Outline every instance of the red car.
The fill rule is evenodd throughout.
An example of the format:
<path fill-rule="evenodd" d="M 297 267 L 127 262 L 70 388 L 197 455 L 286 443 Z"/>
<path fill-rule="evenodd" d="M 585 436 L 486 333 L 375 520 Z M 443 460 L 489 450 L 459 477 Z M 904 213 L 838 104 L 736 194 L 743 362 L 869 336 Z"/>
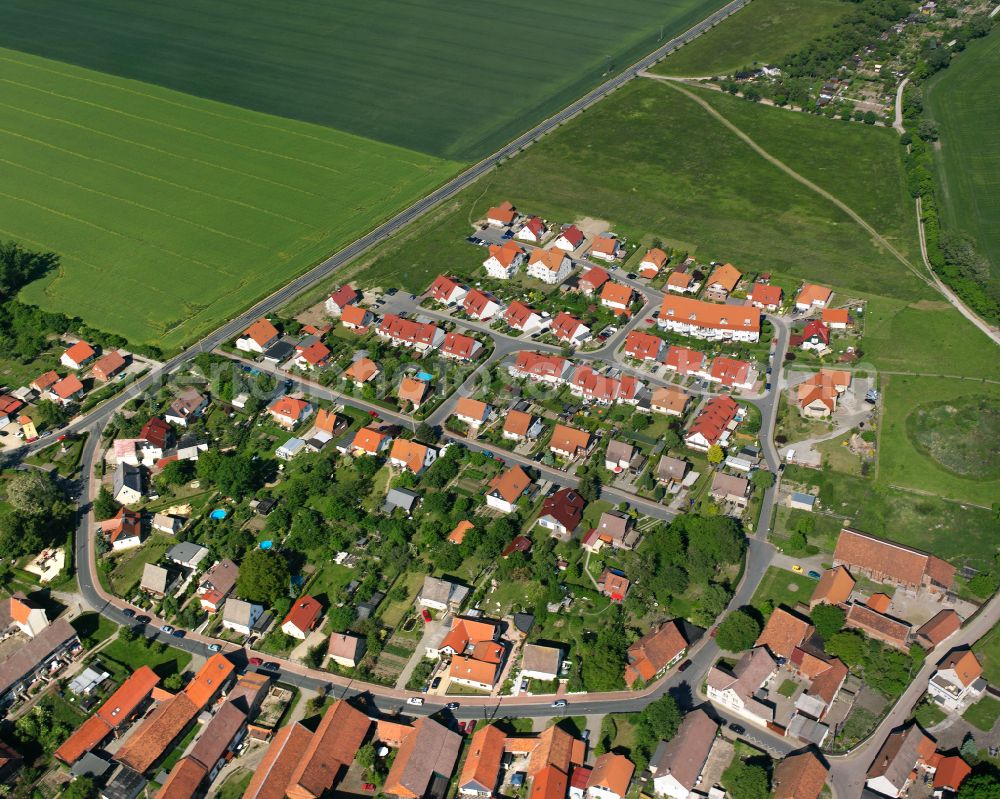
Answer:
<path fill-rule="evenodd" d="M 249 657 L 248 662 L 252 665 L 256 666 L 260 666 L 263 664 L 263 660 L 258 657 Z"/>
<path fill-rule="evenodd" d="M 425 607 L 421 612 L 422 618 L 425 623 L 432 621 L 432 617 L 429 611 Z"/>
<path fill-rule="evenodd" d="M 371 410 L 368 412 L 369 416 L 373 419 L 377 419 L 379 414 L 375 411 Z"/>
<path fill-rule="evenodd" d="M 376 786 L 374 784 L 365 782 L 362 786 L 363 790 L 369 792 L 373 792 L 376 790 Z"/>

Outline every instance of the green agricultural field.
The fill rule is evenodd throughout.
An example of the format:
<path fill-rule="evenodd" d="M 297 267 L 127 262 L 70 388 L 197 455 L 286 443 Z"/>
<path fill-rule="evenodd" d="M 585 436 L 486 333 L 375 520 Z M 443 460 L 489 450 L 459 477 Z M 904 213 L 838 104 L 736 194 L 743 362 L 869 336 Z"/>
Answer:
<path fill-rule="evenodd" d="M 877 249 L 864 231 L 829 202 L 767 163 L 696 103 L 660 81 L 642 80 L 633 82 L 471 187 L 425 224 L 388 243 L 356 269 L 365 285 L 400 284 L 411 290 L 423 289 L 443 267 L 471 274 L 482 263 L 482 251 L 464 242 L 470 223 L 496 201 L 508 198 L 521 208 L 560 223 L 586 217 L 608 220 L 618 232 L 634 239 L 649 235 L 689 249 L 703 259 L 723 258 L 746 270 L 775 271 L 816 280 L 835 278 L 860 290 L 877 291 L 890 280 L 901 284 L 905 267 Z M 803 124 L 797 140 L 803 153 L 831 141 L 825 132 L 828 121 L 811 117 L 795 118 Z M 728 99 L 741 110 L 768 116 L 766 124 L 782 126 L 792 114 Z M 840 161 L 848 160 L 849 150 L 842 151 Z M 886 217 L 897 213 L 888 207 Z"/>
<path fill-rule="evenodd" d="M 27 246 L 57 252 L 63 260 L 58 272 L 25 288 L 23 299 L 74 316 L 138 342 L 155 342 L 169 350 L 197 338 L 440 183 L 456 170 L 456 164 L 314 125 L 284 120 L 10 51 L 0 50 L 3 79 L 0 83 L 0 237 L 18 239 Z"/>
<path fill-rule="evenodd" d="M 390 0 L 345 0 L 335 3 L 299 0 L 277 3 L 244 3 L 237 0 L 191 0 L 185 3 L 136 3 L 129 0 L 12 0 L 5 4 L 0 45 L 286 118 L 304 120 L 457 161 L 477 160 L 598 84 L 607 70 L 619 71 L 722 6 L 725 0 L 670 0 L 661 4 L 638 0 L 581 0 L 569 6 L 558 0 L 515 0 L 500 7 L 482 3 L 425 2 L 401 3 Z"/>
<path fill-rule="evenodd" d="M 811 40 L 827 32 L 830 26 L 845 16 L 854 7 L 851 3 L 840 0 L 754 0 L 750 4 L 702 36 L 681 48 L 657 65 L 654 71 L 663 75 L 698 77 L 730 74 L 746 66 L 779 62 Z"/>
<path fill-rule="evenodd" d="M 1000 493 L 1000 385 L 978 381 L 893 376 L 883 383 L 885 408 L 880 435 L 881 454 L 878 480 L 891 485 L 899 485 L 940 496 L 990 507 Z"/>
<path fill-rule="evenodd" d="M 990 261 L 994 286 L 1000 287 L 1000 199 L 1000 140 L 995 133 L 1000 127 L 1000 105 L 996 101 L 996 76 L 1000 70 L 1000 31 L 995 30 L 987 38 L 974 42 L 954 60 L 951 66 L 928 81 L 923 95 L 930 117 L 939 125 L 940 143 L 936 152 L 940 187 L 939 200 L 946 227 L 969 234 L 976 242 L 978 251 Z"/>

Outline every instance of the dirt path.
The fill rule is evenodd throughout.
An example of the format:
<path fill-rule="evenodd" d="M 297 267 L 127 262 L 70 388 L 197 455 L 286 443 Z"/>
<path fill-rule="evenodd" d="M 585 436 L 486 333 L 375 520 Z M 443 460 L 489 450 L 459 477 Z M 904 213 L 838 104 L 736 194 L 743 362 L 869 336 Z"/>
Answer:
<path fill-rule="evenodd" d="M 798 182 L 826 199 L 850 217 L 919 279 L 942 294 L 957 311 L 1000 346 L 1000 331 L 988 324 L 969 309 L 962 302 L 934 273 L 926 254 L 926 244 L 919 197 L 917 203 L 918 228 L 922 260 L 929 277 L 918 269 L 855 211 L 832 194 L 795 171 L 783 162 L 766 151 L 749 136 L 704 100 L 682 86 L 679 82 L 667 80 L 666 84 L 698 104 L 764 159 L 781 170 Z"/>
<path fill-rule="evenodd" d="M 896 89 L 895 112 L 893 127 L 901 136 L 905 131 L 902 120 L 902 100 L 904 89 L 908 82 L 909 78 L 904 78 Z"/>

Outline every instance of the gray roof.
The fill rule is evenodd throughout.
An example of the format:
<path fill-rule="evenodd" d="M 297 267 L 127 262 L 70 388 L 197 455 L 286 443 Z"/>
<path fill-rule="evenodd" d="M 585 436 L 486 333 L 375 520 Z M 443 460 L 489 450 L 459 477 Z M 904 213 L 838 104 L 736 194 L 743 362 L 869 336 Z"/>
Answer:
<path fill-rule="evenodd" d="M 748 700 L 777 668 L 777 662 L 770 654 L 765 647 L 760 646 L 753 649 L 743 655 L 731 673 L 715 666 L 710 669 L 707 682 L 713 689 L 722 690 L 733 689 L 740 697 Z"/>
<path fill-rule="evenodd" d="M 434 776 L 450 777 L 457 761 L 462 741 L 461 736 L 429 717 L 424 717 L 414 724 L 415 730 L 411 735 L 417 735 L 416 744 L 399 777 L 399 783 L 417 796 L 424 796 Z"/>
<path fill-rule="evenodd" d="M 913 723 L 908 728 L 894 732 L 886 740 L 873 761 L 865 779 L 883 777 L 898 789 L 902 788 L 920 757 L 919 746 L 928 737 L 917 724 Z"/>
<path fill-rule="evenodd" d="M 147 562 L 144 566 L 143 573 L 140 584 L 140 588 L 161 594 L 165 594 L 169 583 L 169 572 L 164 568 Z"/>
<path fill-rule="evenodd" d="M 534 644 L 526 644 L 523 648 L 522 668 L 527 671 L 532 671 L 542 673 L 558 674 L 562 660 L 563 653 L 560 648 Z"/>
<path fill-rule="evenodd" d="M 656 778 L 670 774 L 682 785 L 690 791 L 694 786 L 710 753 L 718 731 L 718 724 L 701 709 L 696 709 L 686 715 L 676 734 L 669 742 L 661 741 L 657 748 L 649 765 L 650 770 Z"/>
<path fill-rule="evenodd" d="M 385 502 L 382 509 L 389 512 L 396 508 L 401 508 L 408 512 L 411 510 L 414 504 L 420 497 L 420 495 L 407 489 L 391 488 L 388 492 Z"/>
<path fill-rule="evenodd" d="M 791 719 L 787 727 L 787 734 L 821 747 L 829 731 L 829 726 L 820 722 L 798 713 L 796 713 Z"/>
<path fill-rule="evenodd" d="M 196 567 L 209 553 L 209 549 L 193 542 L 184 541 L 173 545 L 166 553 L 166 557 L 172 561 L 181 564 L 189 564 Z"/>
<path fill-rule="evenodd" d="M 174 532 L 182 527 L 185 521 L 184 519 L 174 516 L 161 513 L 157 513 L 153 515 L 152 526 L 157 529 L 161 530 Z"/>
<path fill-rule="evenodd" d="M 110 761 L 106 760 L 91 752 L 86 752 L 70 769 L 71 774 L 75 777 L 79 776 L 96 777 L 102 777 L 111 767 Z"/>
<path fill-rule="evenodd" d="M 147 780 L 139 773 L 128 767 L 123 765 L 110 782 L 100 793 L 101 799 L 136 799 L 146 786 Z"/>
<path fill-rule="evenodd" d="M 227 595 L 231 592 L 240 575 L 239 567 L 231 560 L 227 558 L 216 563 L 203 574 L 199 585 L 213 588 Z"/>
<path fill-rule="evenodd" d="M 684 477 L 689 466 L 688 462 L 682 459 L 671 456 L 665 455 L 660 458 L 657 468 L 657 477 L 662 481 L 670 480 L 679 481 Z"/>
<path fill-rule="evenodd" d="M 140 468 L 127 463 L 121 463 L 114 472 L 113 479 L 113 494 L 116 498 L 120 491 L 126 487 L 142 493 L 142 473 Z"/>
<path fill-rule="evenodd" d="M 248 627 L 253 627 L 251 622 L 252 618 L 254 605 L 243 600 L 233 598 L 227 600 L 223 608 L 223 621 Z M 262 607 L 257 605 L 258 610 L 257 616 L 259 617 Z"/>
<path fill-rule="evenodd" d="M 472 589 L 464 585 L 429 575 L 425 577 L 419 597 L 422 601 L 428 601 L 443 604 L 461 604 Z"/>
<path fill-rule="evenodd" d="M 6 695 L 10 689 L 28 675 L 32 674 L 52 653 L 62 650 L 77 637 L 76 630 L 63 618 L 58 618 L 35 636 L 7 656 L 0 664 L 0 697 Z"/>
<path fill-rule="evenodd" d="M 791 495 L 791 499 L 796 502 L 801 504 L 805 504 L 810 506 L 814 505 L 816 498 L 814 495 L 798 492 L 793 492 Z"/>
<path fill-rule="evenodd" d="M 226 701 L 212 718 L 202 732 L 191 751 L 190 755 L 209 770 L 213 768 L 219 760 L 223 758 L 230 744 L 246 723 L 247 717 L 245 713 L 230 701 Z"/>
<path fill-rule="evenodd" d="M 606 460 L 617 462 L 623 461 L 630 462 L 633 456 L 634 450 L 634 446 L 626 442 L 615 440 L 611 440 L 608 445 L 606 455 Z"/>
<path fill-rule="evenodd" d="M 749 482 L 747 479 L 719 472 L 714 475 L 710 492 L 714 495 L 737 496 L 746 496 L 749 488 Z"/>

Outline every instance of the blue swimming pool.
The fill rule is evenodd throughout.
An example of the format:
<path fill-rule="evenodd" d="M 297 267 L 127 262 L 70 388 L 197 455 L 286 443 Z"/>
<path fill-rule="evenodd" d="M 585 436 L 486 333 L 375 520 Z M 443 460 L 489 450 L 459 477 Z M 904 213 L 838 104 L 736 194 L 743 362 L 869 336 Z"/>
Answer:
<path fill-rule="evenodd" d="M 211 512 L 210 517 L 217 520 L 225 519 L 228 515 L 228 511 L 220 508 L 221 509 L 216 509 Z"/>
<path fill-rule="evenodd" d="M 271 549 L 273 545 L 273 541 L 269 540 L 261 541 L 258 547 L 262 550 L 267 550 Z"/>
<path fill-rule="evenodd" d="M 415 376 L 418 379 L 425 382 L 429 382 L 433 380 L 433 375 L 424 371 L 418 371 Z"/>

